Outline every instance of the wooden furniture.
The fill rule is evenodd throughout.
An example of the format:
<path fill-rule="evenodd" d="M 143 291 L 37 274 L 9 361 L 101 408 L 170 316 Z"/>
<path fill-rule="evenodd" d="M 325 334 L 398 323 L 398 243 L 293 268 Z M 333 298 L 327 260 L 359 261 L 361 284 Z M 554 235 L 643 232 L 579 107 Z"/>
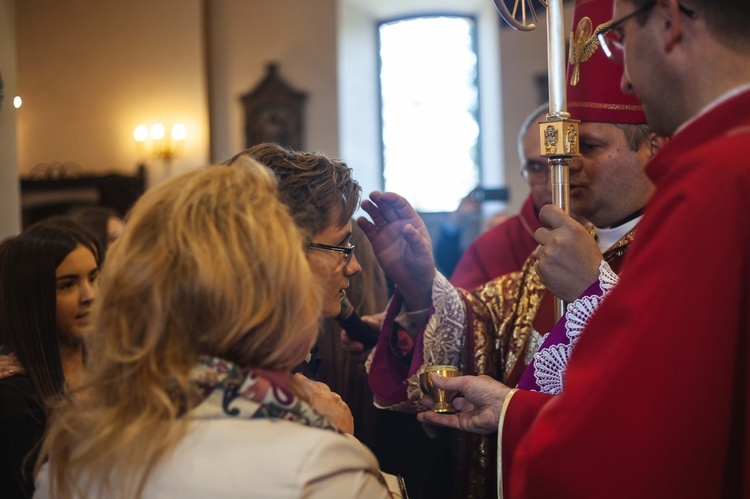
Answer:
<path fill-rule="evenodd" d="M 135 176 L 129 176 L 117 174 L 99 175 L 80 175 L 72 177 L 48 178 L 44 177 L 22 178 L 20 182 L 21 186 L 22 222 L 24 228 L 37 221 L 50 216 L 67 214 L 76 208 L 84 206 L 104 206 L 112 208 L 124 215 L 145 190 L 145 173 L 142 167 Z"/>

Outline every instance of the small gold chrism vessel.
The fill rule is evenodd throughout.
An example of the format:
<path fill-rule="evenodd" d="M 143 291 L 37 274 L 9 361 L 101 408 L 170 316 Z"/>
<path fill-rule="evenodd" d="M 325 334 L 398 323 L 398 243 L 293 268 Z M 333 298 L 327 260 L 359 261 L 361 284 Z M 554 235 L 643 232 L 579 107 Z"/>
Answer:
<path fill-rule="evenodd" d="M 423 371 L 419 374 L 420 387 L 423 393 L 432 397 L 435 402 L 433 412 L 442 413 L 449 413 L 458 412 L 452 407 L 451 402 L 458 392 L 445 390 L 435 387 L 430 377 L 431 372 L 444 377 L 456 377 L 461 375 L 457 367 L 450 365 L 434 365 L 425 367 Z"/>

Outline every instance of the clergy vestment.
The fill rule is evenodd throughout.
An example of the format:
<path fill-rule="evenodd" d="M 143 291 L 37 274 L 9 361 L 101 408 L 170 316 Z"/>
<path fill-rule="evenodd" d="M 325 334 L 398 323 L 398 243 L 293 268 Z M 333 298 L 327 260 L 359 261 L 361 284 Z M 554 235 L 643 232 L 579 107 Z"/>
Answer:
<path fill-rule="evenodd" d="M 750 85 L 713 106 L 681 129 L 646 168 L 657 189 L 647 208 L 621 278 L 583 332 L 567 370 L 565 388 L 561 396 L 551 397 L 532 392 L 515 392 L 506 403 L 501 420 L 504 489 L 513 497 L 640 497 L 750 497 L 750 220 L 746 203 L 750 193 Z"/>
<path fill-rule="evenodd" d="M 401 304 L 400 294 L 396 293 L 389 306 L 378 343 L 369 363 L 369 380 L 377 406 L 413 412 L 420 409 L 421 392 L 416 375 L 426 365 L 446 364 L 457 365 L 464 374 L 485 374 L 512 386 L 516 384 L 537 350 L 541 335 L 551 330 L 554 324 L 552 294 L 546 292 L 534 268 L 535 257 L 528 258 L 521 271 L 491 281 L 470 292 L 452 286 L 438 273 L 433 288 L 433 304 L 427 322 L 415 339 L 412 350 L 406 351 L 396 344 L 404 335 L 395 324 L 395 316 Z M 483 497 L 493 494 L 496 486 L 496 437 L 464 434 L 458 444 L 460 451 L 468 458 L 459 460 L 460 474 L 464 482 L 460 487 L 470 497 Z M 635 218 L 619 229 L 621 236 L 604 254 L 605 260 L 616 273 L 636 232 L 635 226 L 641 218 Z"/>
<path fill-rule="evenodd" d="M 522 270 L 491 282 L 469 293 L 448 286 L 439 274 L 433 283 L 431 312 L 426 325 L 414 338 L 412 354 L 404 351 L 408 341 L 399 330 L 393 331 L 393 313 L 398 309 L 393 300 L 377 347 L 371 359 L 370 384 L 378 403 L 405 410 L 414 409 L 421 395 L 415 374 L 425 365 L 442 364 L 458 365 L 465 374 L 486 374 L 514 387 L 537 351 L 541 335 L 553 328 L 553 297 L 545 290 L 536 274 L 533 257 L 527 260 Z M 642 106 L 634 94 L 623 94 L 620 89 L 620 75 L 598 48 L 594 33 L 607 29 L 606 24 L 611 18 L 611 2 L 602 0 L 577 0 L 574 16 L 574 29 L 570 35 L 569 75 L 573 76 L 566 83 L 566 97 L 571 118 L 586 123 L 601 123 L 613 125 L 641 125 L 647 122 Z M 469 485 L 466 497 L 488 497 L 496 494 L 496 435 L 488 436 L 469 436 L 473 441 L 466 450 L 460 449 L 461 461 L 468 467 Z M 634 236 L 627 224 L 639 222 L 625 218 L 626 222 L 610 230 L 596 229 L 598 241 L 605 258 L 616 272 Z M 623 183 L 620 188 L 627 199 L 634 197 L 646 203 L 646 185 Z M 582 147 L 583 160 L 599 163 L 600 158 Z M 527 392 L 544 400 L 552 396 L 539 392 Z M 566 375 L 562 367 L 557 374 L 561 381 Z M 644 180 L 639 172 L 629 180 Z M 556 491 L 550 490 L 546 497 L 557 497 Z M 640 275 L 631 273 L 630 278 L 639 279 Z M 611 300 L 616 287 L 605 300 Z M 633 213 L 619 213 L 623 218 Z M 619 193 L 613 191 L 606 194 L 615 196 Z M 574 346 L 577 351 L 582 340 Z M 555 462 L 546 464 L 554 468 Z M 533 242 L 530 251 L 537 245 Z"/>

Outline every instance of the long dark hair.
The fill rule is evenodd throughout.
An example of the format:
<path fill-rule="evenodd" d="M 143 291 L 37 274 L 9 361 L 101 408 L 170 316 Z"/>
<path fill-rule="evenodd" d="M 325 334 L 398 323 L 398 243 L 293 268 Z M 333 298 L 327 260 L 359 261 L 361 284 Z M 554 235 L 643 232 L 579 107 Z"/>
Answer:
<path fill-rule="evenodd" d="M 59 347 L 59 338 L 56 323 L 56 268 L 79 244 L 91 250 L 99 266 L 100 249 L 95 237 L 74 221 L 65 217 L 52 217 L 36 223 L 26 229 L 10 243 L 5 252 L 2 267 L 2 281 L 4 350 L 15 352 L 30 379 L 40 399 L 46 403 L 61 394 L 64 388 L 64 378 Z"/>

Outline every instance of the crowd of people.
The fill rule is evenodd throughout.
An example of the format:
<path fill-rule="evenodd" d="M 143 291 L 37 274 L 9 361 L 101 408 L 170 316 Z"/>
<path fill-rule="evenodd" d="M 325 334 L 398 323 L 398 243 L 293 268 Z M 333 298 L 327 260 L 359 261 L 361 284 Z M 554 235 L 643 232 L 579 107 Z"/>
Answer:
<path fill-rule="evenodd" d="M 520 211 L 483 234 L 466 250 L 449 279 L 437 270 L 427 227 L 406 199 L 393 192 L 373 192 L 360 204 L 368 216 L 352 221 L 363 193 L 344 161 L 268 143 L 253 146 L 221 164 L 195 169 L 149 189 L 125 215 L 94 207 L 37 222 L 0 244 L 0 494 L 4 497 L 467 497 L 747 497 L 750 492 L 750 255 L 748 218 L 742 204 L 750 189 L 750 63 L 750 7 L 737 0 L 576 0 L 571 41 L 595 50 L 571 50 L 567 100 L 571 118 L 579 121 L 579 155 L 570 162 L 570 215 L 551 205 L 548 170 L 535 123 L 547 119 L 546 106 L 532 110 L 518 132 L 521 170 L 532 191 Z M 434 386 L 457 393 L 451 415 L 432 412 L 433 399 L 421 392 L 418 375 L 431 365 L 454 365 L 463 375 L 451 378 L 431 374 Z M 568 304 L 563 318 L 553 317 L 554 296 Z M 396 286 L 389 297 L 385 276 Z"/>

